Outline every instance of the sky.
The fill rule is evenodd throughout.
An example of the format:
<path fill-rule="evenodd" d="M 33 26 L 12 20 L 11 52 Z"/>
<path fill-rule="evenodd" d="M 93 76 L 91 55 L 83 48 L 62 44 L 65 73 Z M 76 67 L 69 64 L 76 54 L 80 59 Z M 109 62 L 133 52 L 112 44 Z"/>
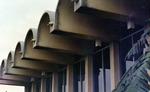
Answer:
<path fill-rule="evenodd" d="M 26 35 L 29 28 L 37 28 L 41 17 L 45 10 L 55 11 L 58 1 L 59 0 L 0 0 L 0 63 L 3 59 L 7 59 L 7 58 L 9 51 L 14 51 L 18 41 L 24 41 Z M 5 92 L 3 89 L 4 88 L 8 88 L 0 85 L 0 92 Z M 13 88 L 9 88 L 13 90 L 9 91 L 6 92 L 17 92 L 13 89 Z M 24 92 L 20 90 L 18 90 L 16 91 L 19 92 Z M 13 87 L 15 87 L 14 85 Z"/>
<path fill-rule="evenodd" d="M 5 91 L 10 92 L 24 92 L 24 86 L 16 86 L 4 85 L 0 85 L 0 92 L 7 92 Z"/>

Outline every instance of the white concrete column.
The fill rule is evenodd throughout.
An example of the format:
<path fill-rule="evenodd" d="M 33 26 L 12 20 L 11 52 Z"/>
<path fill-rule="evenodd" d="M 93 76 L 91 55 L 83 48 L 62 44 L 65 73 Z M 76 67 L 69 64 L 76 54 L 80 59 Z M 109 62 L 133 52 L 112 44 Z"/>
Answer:
<path fill-rule="evenodd" d="M 66 82 L 67 80 L 66 87 L 66 92 L 73 92 L 73 65 L 68 65 L 67 68 L 67 77 L 66 80 L 67 78 Z"/>
<path fill-rule="evenodd" d="M 52 78 L 52 92 L 58 92 L 58 72 L 54 72 Z"/>
<path fill-rule="evenodd" d="M 32 82 L 31 92 L 36 92 L 36 83 L 34 82 Z"/>
<path fill-rule="evenodd" d="M 92 55 L 88 55 L 85 60 L 85 92 L 93 92 L 94 88 L 93 90 L 94 87 L 93 86 L 93 59 Z"/>
<path fill-rule="evenodd" d="M 111 92 L 113 90 L 120 80 L 120 72 L 119 57 L 119 43 L 117 42 L 112 42 L 110 45 L 110 68 L 111 72 L 110 70 L 111 74 Z"/>
<path fill-rule="evenodd" d="M 41 79 L 41 92 L 46 92 L 46 78 L 43 76 Z"/>

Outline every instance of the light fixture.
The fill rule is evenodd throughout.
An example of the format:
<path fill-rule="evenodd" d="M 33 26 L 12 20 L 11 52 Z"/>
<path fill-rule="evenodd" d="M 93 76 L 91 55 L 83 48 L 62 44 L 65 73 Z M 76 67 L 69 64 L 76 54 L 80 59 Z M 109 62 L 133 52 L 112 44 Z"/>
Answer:
<path fill-rule="evenodd" d="M 41 75 L 44 76 L 46 75 L 46 72 L 44 71 L 42 71 Z"/>
<path fill-rule="evenodd" d="M 134 29 L 135 27 L 135 25 L 133 19 L 129 19 L 127 23 L 127 29 Z"/>
<path fill-rule="evenodd" d="M 95 47 L 98 47 L 99 46 L 100 48 L 101 44 L 101 40 L 96 40 L 95 43 Z"/>
<path fill-rule="evenodd" d="M 31 82 L 35 81 L 35 78 L 33 76 L 31 79 Z"/>

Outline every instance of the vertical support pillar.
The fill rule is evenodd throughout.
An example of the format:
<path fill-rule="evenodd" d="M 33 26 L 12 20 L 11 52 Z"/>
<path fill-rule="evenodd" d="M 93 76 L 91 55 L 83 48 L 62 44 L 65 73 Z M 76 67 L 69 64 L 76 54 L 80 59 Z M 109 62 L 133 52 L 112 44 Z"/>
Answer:
<path fill-rule="evenodd" d="M 41 80 L 41 92 L 46 92 L 46 78 L 43 76 Z"/>
<path fill-rule="evenodd" d="M 67 83 L 65 84 L 67 84 L 66 88 L 66 92 L 73 92 L 73 65 L 68 65 L 67 68 L 67 79 L 66 77 L 67 81 L 66 79 Z"/>
<path fill-rule="evenodd" d="M 120 80 L 120 73 L 119 60 L 119 43 L 117 42 L 112 42 L 110 45 L 110 66 L 111 70 L 110 68 L 111 72 L 110 70 L 111 74 L 111 92 L 113 90 Z"/>
<path fill-rule="evenodd" d="M 85 60 L 85 92 L 93 92 L 94 89 L 93 84 L 93 59 L 92 55 L 88 55 Z"/>
<path fill-rule="evenodd" d="M 36 92 L 36 83 L 34 82 L 32 82 L 31 92 Z"/>
<path fill-rule="evenodd" d="M 54 72 L 52 78 L 52 92 L 58 92 L 58 72 Z"/>
<path fill-rule="evenodd" d="M 28 86 L 25 86 L 25 88 L 24 92 L 30 92 L 28 90 Z"/>

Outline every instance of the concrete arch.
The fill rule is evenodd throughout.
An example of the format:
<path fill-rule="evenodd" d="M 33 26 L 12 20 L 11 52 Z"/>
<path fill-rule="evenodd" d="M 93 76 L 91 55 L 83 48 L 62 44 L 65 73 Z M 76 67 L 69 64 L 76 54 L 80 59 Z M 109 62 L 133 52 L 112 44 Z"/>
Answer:
<path fill-rule="evenodd" d="M 7 70 L 5 73 L 5 74 L 16 75 L 24 76 L 35 77 L 41 77 L 41 72 L 31 70 L 23 69 L 15 68 L 11 67 L 14 65 L 12 64 L 14 61 L 14 52 L 12 51 L 10 51 L 8 55 L 6 64 Z"/>
<path fill-rule="evenodd" d="M 48 37 L 49 36 L 50 36 L 49 32 L 50 34 L 50 29 L 52 28 L 54 23 L 54 19 L 55 13 L 50 11 L 45 11 L 42 16 L 39 23 L 37 33 L 37 39 L 36 46 L 40 46 L 41 43 L 42 45 L 43 39 L 45 43 L 50 43 L 49 40 L 50 39 L 52 38 Z"/>
<path fill-rule="evenodd" d="M 10 51 L 6 60 L 7 60 L 6 63 L 6 65 L 7 69 L 6 70 L 6 74 L 9 70 L 9 68 L 12 68 L 14 60 L 14 51 Z"/>
<path fill-rule="evenodd" d="M 6 64 L 7 60 L 5 59 L 3 60 L 2 61 L 0 67 L 0 80 L 11 80 L 16 81 L 27 82 L 31 82 L 31 78 L 26 76 L 27 77 L 15 75 L 10 75 L 4 74 L 7 72 L 7 68 Z"/>
<path fill-rule="evenodd" d="M 56 24 L 53 20 L 54 14 L 50 12 L 46 11 L 41 18 L 40 22 L 38 27 L 37 40 L 35 48 L 45 48 L 54 50 L 58 52 L 63 52 L 67 53 L 83 55 L 84 54 L 91 53 L 91 49 L 93 46 L 92 42 L 94 41 L 92 41 L 86 40 L 74 38 L 61 35 L 52 34 L 48 33 L 52 30 L 53 30 L 54 24 L 56 27 L 55 23 Z"/>
<path fill-rule="evenodd" d="M 5 59 L 3 59 L 0 66 L 0 77 L 2 77 L 3 73 L 4 75 L 7 70 L 6 64 L 7 60 Z"/>
<path fill-rule="evenodd" d="M 30 28 L 27 33 L 25 39 L 24 43 L 27 44 L 29 40 L 31 43 L 32 41 L 32 47 L 33 49 L 36 45 L 37 39 L 37 29 L 35 28 Z M 26 46 L 25 45 L 25 47 L 26 47 Z M 24 50 L 24 49 L 23 48 L 23 50 Z"/>
<path fill-rule="evenodd" d="M 73 63 L 74 59 L 74 55 L 71 55 L 63 53 L 59 53 L 54 51 L 50 49 L 47 50 L 43 49 L 38 49 L 34 48 L 34 46 L 36 42 L 39 39 L 36 37 L 37 33 L 36 29 L 29 29 L 28 33 L 27 34 L 25 39 L 25 43 L 24 46 L 21 47 L 24 47 L 22 53 L 23 51 L 22 58 L 24 59 L 28 59 L 37 60 L 37 61 L 50 63 L 52 63 L 47 65 L 49 65 L 49 68 L 50 68 L 51 65 L 51 68 L 54 67 L 56 67 L 55 63 L 56 64 L 69 64 Z M 48 69 L 48 70 L 52 70 L 50 69 Z M 54 64 L 52 64 L 53 62 Z"/>
<path fill-rule="evenodd" d="M 69 0 L 59 0 L 56 11 L 55 20 L 54 30 L 51 30 L 52 33 L 61 34 L 76 37 L 87 39 L 91 39 L 93 40 L 98 39 L 106 41 L 118 40 L 118 32 L 117 30 L 113 30 L 109 27 L 107 27 L 111 24 L 103 19 L 103 18 L 95 16 L 89 14 L 85 14 L 75 13 L 74 10 L 74 3 Z"/>
<path fill-rule="evenodd" d="M 24 53 L 24 51 L 26 51 L 26 49 L 31 48 L 31 51 L 30 52 L 25 52 L 27 53 L 31 53 L 31 55 L 35 53 L 36 52 L 32 52 L 32 49 L 34 48 L 30 47 L 28 47 L 24 49 L 24 42 L 20 41 L 17 45 L 14 54 L 15 52 L 14 57 L 13 66 L 14 68 L 27 69 L 35 70 L 40 72 L 44 71 L 51 72 L 58 71 L 58 66 L 55 64 L 41 62 L 40 60 L 36 59 L 36 60 L 32 58 L 24 58 L 26 59 L 22 58 L 22 57 Z M 40 57 L 40 55 L 37 56 Z M 30 42 L 32 43 L 31 40 Z M 29 44 L 27 45 L 29 46 Z"/>

